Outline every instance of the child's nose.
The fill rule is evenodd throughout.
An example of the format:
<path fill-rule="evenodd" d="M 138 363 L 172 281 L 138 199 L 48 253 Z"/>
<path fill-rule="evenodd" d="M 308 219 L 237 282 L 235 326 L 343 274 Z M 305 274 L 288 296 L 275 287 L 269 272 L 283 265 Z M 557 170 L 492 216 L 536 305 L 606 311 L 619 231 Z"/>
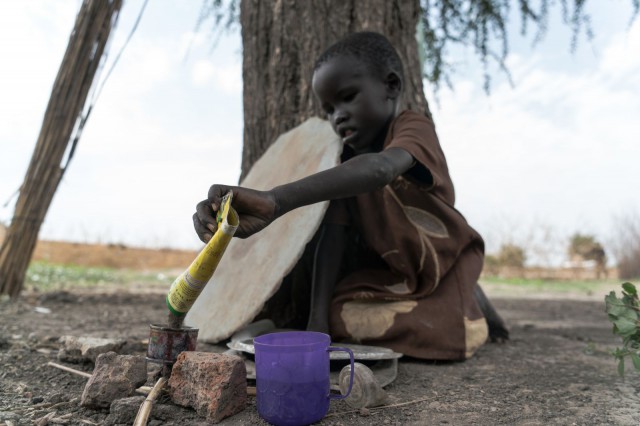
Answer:
<path fill-rule="evenodd" d="M 338 125 L 347 120 L 348 118 L 348 114 L 343 110 L 336 110 L 334 114 L 334 116 L 335 124 Z"/>

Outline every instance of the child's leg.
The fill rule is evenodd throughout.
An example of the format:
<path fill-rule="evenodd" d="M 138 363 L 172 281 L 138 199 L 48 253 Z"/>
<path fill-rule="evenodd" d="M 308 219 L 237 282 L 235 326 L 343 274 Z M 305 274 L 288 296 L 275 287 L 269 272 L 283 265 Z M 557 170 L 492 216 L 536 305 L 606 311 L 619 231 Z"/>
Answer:
<path fill-rule="evenodd" d="M 502 342 L 509 339 L 509 332 L 503 320 L 497 312 L 481 288 L 479 284 L 476 284 L 474 290 L 474 296 L 487 322 L 489 333 L 489 337 L 492 342 Z"/>
<path fill-rule="evenodd" d="M 346 226 L 337 224 L 326 223 L 321 226 L 318 241 L 314 255 L 312 276 L 310 312 L 307 330 L 329 333 L 329 312 L 333 291 L 339 275 L 346 242 Z"/>

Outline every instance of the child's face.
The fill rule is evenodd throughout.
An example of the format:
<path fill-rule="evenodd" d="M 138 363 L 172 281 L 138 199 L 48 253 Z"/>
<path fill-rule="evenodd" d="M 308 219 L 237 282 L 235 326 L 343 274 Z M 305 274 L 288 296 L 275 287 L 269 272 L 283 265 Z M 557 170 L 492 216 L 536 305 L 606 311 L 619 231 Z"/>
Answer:
<path fill-rule="evenodd" d="M 399 95 L 399 88 L 392 87 L 384 81 L 367 70 L 366 65 L 354 58 L 347 56 L 337 56 L 320 66 L 313 75 L 312 86 L 315 93 L 328 117 L 334 130 L 341 138 L 343 142 L 351 147 L 357 154 L 381 150 L 388 127 L 396 113 L 396 101 Z"/>

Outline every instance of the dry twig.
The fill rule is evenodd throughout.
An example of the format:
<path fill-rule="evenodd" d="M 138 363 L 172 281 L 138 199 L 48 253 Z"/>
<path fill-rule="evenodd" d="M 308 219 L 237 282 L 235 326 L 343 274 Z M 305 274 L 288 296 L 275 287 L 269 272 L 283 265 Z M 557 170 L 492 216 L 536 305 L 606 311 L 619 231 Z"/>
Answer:
<path fill-rule="evenodd" d="M 166 383 L 168 378 L 161 377 L 156 383 L 147 397 L 140 407 L 138 413 L 134 422 L 133 426 L 146 426 L 153 404 L 155 400 Z"/>
<path fill-rule="evenodd" d="M 52 411 L 46 415 L 34 421 L 35 426 L 46 426 L 49 422 L 55 416 L 57 412 L 56 411 Z"/>
<path fill-rule="evenodd" d="M 70 420 L 73 415 L 73 413 L 67 413 L 67 414 L 57 417 L 50 419 L 50 423 L 57 424 L 68 424 Z"/>
<path fill-rule="evenodd" d="M 138 388 L 134 391 L 136 392 L 143 395 L 147 395 L 151 392 L 152 388 L 153 387 L 147 386 L 142 386 Z"/>
<path fill-rule="evenodd" d="M 88 373 L 68 367 L 52 362 L 48 362 L 47 365 L 78 375 L 88 378 L 89 378 L 93 375 L 89 373 Z"/>

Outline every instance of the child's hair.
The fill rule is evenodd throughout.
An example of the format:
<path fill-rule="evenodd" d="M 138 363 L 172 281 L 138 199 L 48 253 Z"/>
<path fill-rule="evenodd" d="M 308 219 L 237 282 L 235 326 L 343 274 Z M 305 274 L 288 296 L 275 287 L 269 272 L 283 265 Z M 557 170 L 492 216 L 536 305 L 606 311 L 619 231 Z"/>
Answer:
<path fill-rule="evenodd" d="M 329 47 L 320 55 L 315 64 L 314 71 L 334 57 L 342 55 L 353 57 L 363 62 L 369 69 L 373 73 L 381 78 L 385 78 L 390 71 L 394 72 L 398 75 L 402 82 L 404 82 L 404 75 L 402 62 L 397 52 L 390 42 L 384 35 L 373 32 L 357 32 L 348 35 Z"/>

